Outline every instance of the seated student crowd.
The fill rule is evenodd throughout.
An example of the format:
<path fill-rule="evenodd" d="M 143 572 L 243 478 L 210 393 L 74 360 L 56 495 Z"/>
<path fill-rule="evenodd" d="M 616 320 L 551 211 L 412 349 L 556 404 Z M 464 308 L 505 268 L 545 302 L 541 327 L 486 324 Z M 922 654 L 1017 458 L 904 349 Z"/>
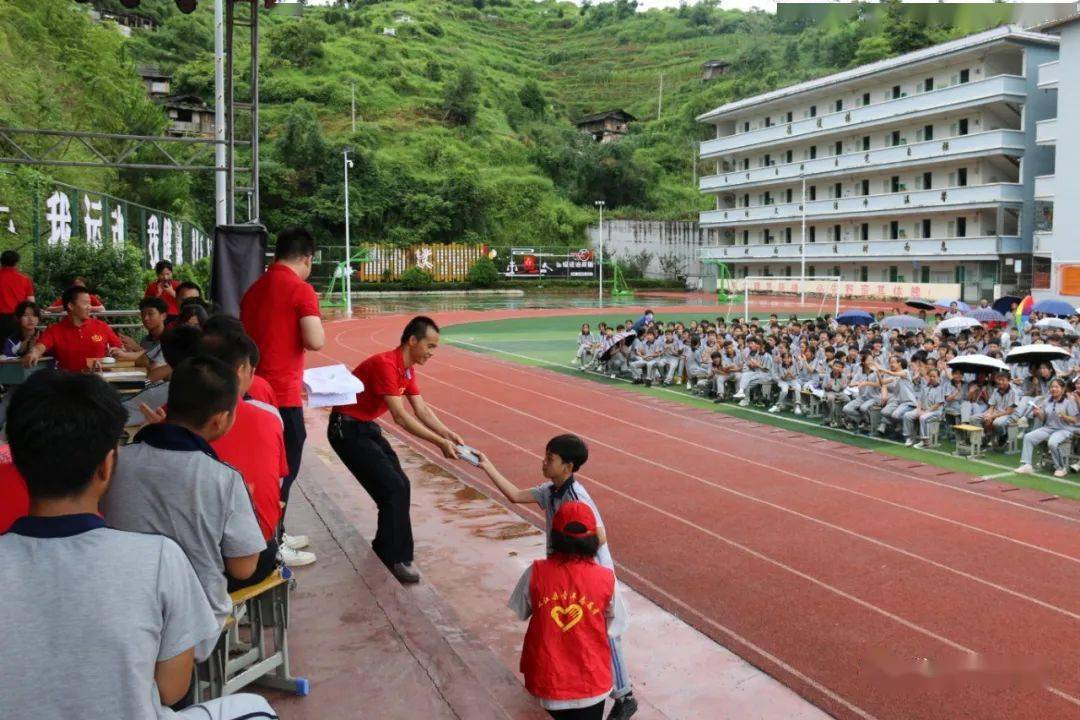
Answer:
<path fill-rule="evenodd" d="M 646 311 L 647 322 L 627 320 L 619 326 L 600 323 L 598 335 L 583 324 L 574 361 L 582 367 L 642 384 L 686 382 L 686 389 L 722 402 L 731 398 L 744 408 L 759 394 L 771 414 L 788 410 L 803 416 L 812 404 L 819 410 L 825 425 L 877 436 L 896 435 L 910 446 L 923 447 L 931 443 L 934 429 L 948 423 L 978 424 L 984 428 L 984 441 L 1001 447 L 1011 427 L 1034 428 L 1024 436 L 1021 472 L 1031 472 L 1034 447 L 1046 443 L 1057 477 L 1068 474 L 1066 451 L 1080 428 L 1080 316 L 1072 316 L 1073 331 L 1034 328 L 1038 315 L 1022 328 L 988 330 L 980 325 L 956 334 L 885 329 L 880 326 L 840 326 L 828 315 L 813 320 L 781 319 L 772 314 L 767 321 L 718 318 L 666 323 L 652 319 L 652 311 Z M 1062 359 L 1034 365 L 1015 362 L 1008 371 L 956 372 L 947 364 L 954 358 L 977 354 L 1003 360 L 1010 348 L 1035 343 L 1051 344 L 1064 350 Z M 618 340 L 617 333 L 637 327 L 641 332 Z"/>

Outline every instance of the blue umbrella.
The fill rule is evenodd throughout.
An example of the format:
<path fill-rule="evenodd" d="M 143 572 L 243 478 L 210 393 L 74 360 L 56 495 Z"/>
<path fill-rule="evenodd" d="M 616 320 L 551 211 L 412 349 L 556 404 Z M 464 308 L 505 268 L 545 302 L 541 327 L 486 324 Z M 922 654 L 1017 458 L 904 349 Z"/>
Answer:
<path fill-rule="evenodd" d="M 1007 321 L 1006 316 L 996 310 L 988 308 L 978 308 L 967 313 L 965 315 L 982 323 L 995 322 L 1003 323 Z"/>
<path fill-rule="evenodd" d="M 994 301 L 992 305 L 992 309 L 1004 315 L 1012 314 L 1013 310 L 1012 305 L 1015 303 L 1018 307 L 1023 300 L 1023 297 L 1013 296 L 1003 296 Z"/>
<path fill-rule="evenodd" d="M 1067 317 L 1077 313 L 1075 306 L 1063 300 L 1057 299 L 1046 299 L 1035 302 L 1031 309 L 1034 312 L 1062 317 Z"/>
<path fill-rule="evenodd" d="M 927 328 L 927 323 L 918 317 L 910 315 L 895 315 L 884 318 L 880 324 L 887 329 L 916 330 L 921 330 Z"/>
<path fill-rule="evenodd" d="M 962 301 L 946 298 L 944 299 L 940 299 L 935 302 L 935 305 L 939 308 L 947 310 L 951 309 L 951 306 L 954 302 L 957 306 L 957 309 L 961 312 L 967 313 L 971 310 L 970 306 Z"/>
<path fill-rule="evenodd" d="M 836 316 L 837 323 L 844 325 L 870 325 L 873 321 L 873 316 L 869 313 L 863 310 L 847 310 Z"/>

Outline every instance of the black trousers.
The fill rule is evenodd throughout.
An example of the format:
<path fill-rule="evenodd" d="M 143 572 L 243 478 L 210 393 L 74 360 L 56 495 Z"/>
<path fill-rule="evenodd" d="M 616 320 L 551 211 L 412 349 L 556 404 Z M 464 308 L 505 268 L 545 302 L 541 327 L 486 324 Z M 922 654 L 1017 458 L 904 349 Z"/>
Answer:
<path fill-rule="evenodd" d="M 284 527 L 284 519 L 288 504 L 290 489 L 299 472 L 304 444 L 306 440 L 306 431 L 302 407 L 280 407 L 279 411 L 283 424 L 283 437 L 289 471 L 289 475 L 283 478 L 281 488 L 281 501 L 284 505 L 282 512 L 281 526 Z"/>
<path fill-rule="evenodd" d="M 398 563 L 412 563 L 414 551 L 410 513 L 411 485 L 395 453 L 383 435 L 377 423 L 357 421 L 337 413 L 332 413 L 328 428 L 328 439 L 334 451 L 371 497 L 377 506 L 377 531 L 371 547 L 378 557 L 388 566 Z"/>
<path fill-rule="evenodd" d="M 602 701 L 592 706 L 582 708 L 563 710 L 548 710 L 549 715 L 558 720 L 602 720 L 604 707 L 604 702 Z"/>

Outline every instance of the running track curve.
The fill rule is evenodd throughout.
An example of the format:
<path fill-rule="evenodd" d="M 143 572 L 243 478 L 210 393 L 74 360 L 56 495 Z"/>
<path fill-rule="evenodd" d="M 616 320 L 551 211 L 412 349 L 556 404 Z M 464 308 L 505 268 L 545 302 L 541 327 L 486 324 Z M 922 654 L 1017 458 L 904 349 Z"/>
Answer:
<path fill-rule="evenodd" d="M 1031 491 L 1003 492 L 991 483 L 971 484 L 971 477 L 813 437 L 445 345 L 418 374 L 424 397 L 448 424 L 481 450 L 520 488 L 537 484 L 544 442 L 559 432 L 574 432 L 589 442 L 591 459 L 577 476 L 588 485 L 602 512 L 620 577 L 642 593 L 837 717 L 868 720 L 1080 718 L 1080 504 L 1059 500 L 1046 503 Z M 395 345 L 406 317 L 387 315 L 329 323 L 325 350 L 307 355 L 312 366 L 331 361 L 353 366 L 369 354 Z M 441 325 L 555 314 L 571 316 L 596 312 L 585 310 L 457 311 L 435 316 Z M 480 470 L 455 462 L 455 473 L 498 496 Z M 392 423 L 383 426 L 438 462 L 431 448 L 402 435 Z M 532 522 L 543 522 L 537 513 L 518 507 Z M 688 313 L 713 312 L 714 307 L 684 308 Z"/>

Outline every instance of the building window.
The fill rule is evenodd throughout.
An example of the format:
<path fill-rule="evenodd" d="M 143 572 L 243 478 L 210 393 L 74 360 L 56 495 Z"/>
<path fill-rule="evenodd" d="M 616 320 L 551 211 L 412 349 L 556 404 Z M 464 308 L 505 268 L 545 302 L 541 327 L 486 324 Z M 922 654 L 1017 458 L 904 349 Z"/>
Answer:
<path fill-rule="evenodd" d="M 833 266 L 832 271 L 833 276 L 838 278 L 841 277 L 841 273 L 840 266 Z"/>
<path fill-rule="evenodd" d="M 889 282 L 899 282 L 898 267 L 892 264 L 889 268 Z"/>
<path fill-rule="evenodd" d="M 934 77 L 929 77 L 924 80 L 923 85 L 923 90 L 928 92 L 934 89 Z"/>
<path fill-rule="evenodd" d="M 811 225 L 808 229 L 808 243 L 812 243 L 816 242 L 816 227 Z"/>
<path fill-rule="evenodd" d="M 966 217 L 958 217 L 956 221 L 956 237 L 961 238 L 966 236 Z"/>
<path fill-rule="evenodd" d="M 748 245 L 749 243 L 749 231 L 747 230 L 743 230 L 742 233 L 742 244 L 744 245 Z"/>
<path fill-rule="evenodd" d="M 785 266 L 785 277 L 791 277 L 791 267 L 792 266 L 789 265 Z"/>
<path fill-rule="evenodd" d="M 745 132 L 749 132 L 750 130 L 750 121 L 745 121 L 743 127 L 743 131 Z"/>
<path fill-rule="evenodd" d="M 899 176 L 892 176 L 890 179 L 890 192 L 895 193 L 900 192 L 900 180 Z"/>
<path fill-rule="evenodd" d="M 932 227 L 930 219 L 924 219 L 921 221 L 922 231 L 921 237 L 926 238 L 931 238 L 931 231 Z"/>
<path fill-rule="evenodd" d="M 767 127 L 771 127 L 772 123 L 771 117 L 767 116 L 764 119 L 764 126 Z"/>
<path fill-rule="evenodd" d="M 957 174 L 957 186 L 962 187 L 967 185 L 967 167 L 963 167 L 958 169 Z"/>
<path fill-rule="evenodd" d="M 922 189 L 927 190 L 932 189 L 932 172 L 928 171 L 922 174 Z"/>
<path fill-rule="evenodd" d="M 958 135 L 964 136 L 968 134 L 968 118 L 961 118 L 958 122 Z"/>
<path fill-rule="evenodd" d="M 815 267 L 816 266 L 810 265 L 808 266 L 807 267 L 807 277 L 811 277 L 811 278 L 816 276 Z"/>
<path fill-rule="evenodd" d="M 786 163 L 790 163 L 789 164 L 793 162 L 793 151 L 789 149 L 789 150 L 786 151 L 785 158 Z"/>
<path fill-rule="evenodd" d="M 789 188 L 785 192 L 785 203 L 793 203 L 793 189 Z"/>
<path fill-rule="evenodd" d="M 816 117 L 817 111 L 816 105 L 811 105 L 809 108 L 809 117 L 813 118 Z"/>
<path fill-rule="evenodd" d="M 895 147 L 900 145 L 901 136 L 900 131 L 896 130 L 891 133 L 890 137 L 890 141 L 891 145 Z"/>
<path fill-rule="evenodd" d="M 860 227 L 860 236 L 861 240 L 865 241 L 869 240 L 869 223 L 862 223 Z"/>
<path fill-rule="evenodd" d="M 931 277 L 930 268 L 924 265 L 921 269 L 921 279 L 920 279 L 922 283 L 931 283 Z"/>
<path fill-rule="evenodd" d="M 809 200 L 812 201 L 816 200 L 816 186 L 812 185 L 808 187 Z"/>
<path fill-rule="evenodd" d="M 970 74 L 969 69 L 962 69 L 959 74 L 959 83 L 965 83 L 969 82 Z"/>
<path fill-rule="evenodd" d="M 817 155 L 817 150 L 816 145 L 809 146 L 809 159 L 816 159 Z"/>
<path fill-rule="evenodd" d="M 750 198 L 749 194 L 744 194 L 743 197 L 743 207 L 749 207 L 750 205 Z"/>
<path fill-rule="evenodd" d="M 889 226 L 889 239 L 898 239 L 899 235 L 899 225 L 898 221 L 890 221 Z"/>
<path fill-rule="evenodd" d="M 786 114 L 785 118 L 787 123 L 791 123 L 793 120 L 793 112 L 789 110 Z"/>
<path fill-rule="evenodd" d="M 869 270 L 868 266 L 864 265 L 860 267 L 859 278 L 861 282 L 868 282 L 869 274 Z"/>
<path fill-rule="evenodd" d="M 834 225 L 833 230 L 833 242 L 841 242 L 841 225 Z"/>
<path fill-rule="evenodd" d="M 934 134 L 934 127 L 931 123 L 923 127 L 923 141 L 929 141 L 933 140 Z"/>
<path fill-rule="evenodd" d="M 842 194 L 842 183 L 834 183 L 833 192 L 833 198 L 837 199 L 841 198 Z"/>
<path fill-rule="evenodd" d="M 862 96 L 862 106 L 866 106 L 870 104 L 870 97 L 871 97 L 869 92 L 865 92 Z"/>
<path fill-rule="evenodd" d="M 743 168 L 743 170 L 749 170 L 750 166 L 750 159 L 748 158 L 744 158 L 742 162 Z"/>
<path fill-rule="evenodd" d="M 892 87 L 891 95 L 892 99 L 897 99 L 901 97 L 901 85 L 896 85 Z"/>
<path fill-rule="evenodd" d="M 834 106 L 835 112 L 841 112 L 843 109 L 843 100 L 841 99 L 837 99 Z"/>
<path fill-rule="evenodd" d="M 836 141 L 834 145 L 834 154 L 838 156 L 843 154 L 843 141 Z"/>
<path fill-rule="evenodd" d="M 762 161 L 762 166 L 767 167 L 772 164 L 771 159 L 771 154 L 764 154 Z"/>
<path fill-rule="evenodd" d="M 792 231 L 791 227 L 786 227 L 784 233 L 785 239 L 785 243 L 791 244 L 792 240 Z"/>
<path fill-rule="evenodd" d="M 867 179 L 862 179 L 861 184 L 860 191 L 862 196 L 868 196 L 870 193 L 870 181 Z"/>
<path fill-rule="evenodd" d="M 871 147 L 871 139 L 869 135 L 863 136 L 862 141 L 862 149 L 865 151 L 869 151 Z"/>
<path fill-rule="evenodd" d="M 765 191 L 763 198 L 763 205 L 769 205 L 773 204 L 773 200 L 770 191 Z"/>

